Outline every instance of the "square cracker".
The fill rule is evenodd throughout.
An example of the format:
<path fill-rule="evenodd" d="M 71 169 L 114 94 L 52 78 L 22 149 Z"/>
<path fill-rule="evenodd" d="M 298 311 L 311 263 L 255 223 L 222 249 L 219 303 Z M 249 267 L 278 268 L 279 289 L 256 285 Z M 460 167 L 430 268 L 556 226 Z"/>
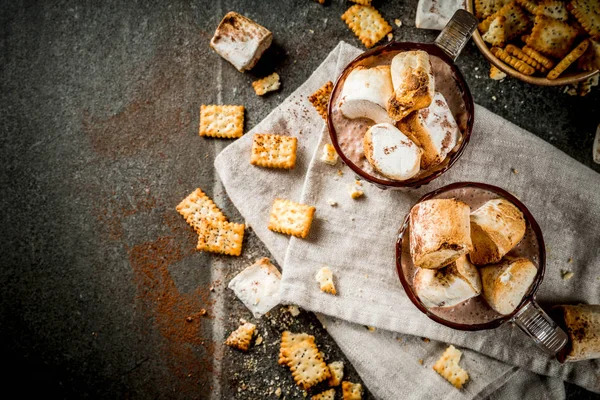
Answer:
<path fill-rule="evenodd" d="M 342 384 L 342 390 L 343 400 L 362 400 L 362 391 L 363 391 L 361 383 L 353 383 L 345 380 Z"/>
<path fill-rule="evenodd" d="M 185 218 L 186 222 L 190 225 L 197 231 L 202 220 L 219 221 L 227 221 L 226 217 L 210 198 L 198 188 L 190 194 L 177 205 L 176 210 Z"/>
<path fill-rule="evenodd" d="M 268 228 L 273 231 L 304 238 L 308 235 L 315 211 L 315 207 L 302 204 L 283 199 L 275 199 L 271 210 Z"/>
<path fill-rule="evenodd" d="M 458 364 L 463 353 L 454 347 L 451 344 L 445 351 L 441 357 L 434 365 L 433 369 L 445 379 L 458 389 L 461 389 L 464 384 L 469 378 L 468 373 L 458 365 Z"/>
<path fill-rule="evenodd" d="M 292 347 L 305 340 L 307 340 L 312 336 L 305 333 L 293 333 L 289 331 L 284 331 L 282 334 L 278 363 L 281 365 L 287 365 L 290 360 L 288 357 L 289 352 L 292 348 Z"/>
<path fill-rule="evenodd" d="M 577 29 L 566 23 L 539 14 L 535 19 L 535 23 L 526 45 L 544 54 L 558 58 L 562 58 L 568 54 L 575 39 L 578 33 Z"/>
<path fill-rule="evenodd" d="M 330 389 L 325 391 L 311 397 L 311 400 L 335 400 L 335 389 Z"/>
<path fill-rule="evenodd" d="M 226 340 L 225 344 L 229 346 L 245 352 L 248 350 L 251 341 L 256 328 L 256 325 L 246 322 L 233 331 Z"/>
<path fill-rule="evenodd" d="M 534 14 L 538 15 L 542 15 L 562 21 L 567 21 L 569 17 L 569 13 L 566 6 L 565 2 L 557 0 L 544 0 L 535 8 Z"/>
<path fill-rule="evenodd" d="M 496 12 L 488 17 L 486 19 L 479 23 L 478 28 L 481 33 L 487 32 L 493 21 L 499 16 L 503 16 L 506 18 L 504 26 L 504 32 L 505 40 L 507 41 L 525 32 L 530 23 L 530 19 L 523 10 L 514 1 L 505 5 Z"/>
<path fill-rule="evenodd" d="M 280 76 L 275 72 L 270 75 L 252 82 L 252 86 L 256 94 L 261 96 L 269 92 L 278 90 L 280 87 Z"/>
<path fill-rule="evenodd" d="M 570 4 L 571 12 L 586 32 L 596 39 L 600 39 L 600 0 L 572 0 Z"/>
<path fill-rule="evenodd" d="M 505 29 L 506 17 L 502 16 L 497 16 L 492 22 L 489 27 L 486 33 L 482 35 L 482 39 L 486 42 L 493 46 L 497 46 L 501 47 L 504 46 L 505 40 Z"/>
<path fill-rule="evenodd" d="M 199 237 L 198 239 L 197 250 L 239 256 L 241 252 L 245 225 L 241 224 L 219 221 L 210 221 L 204 220 L 200 222 L 198 232 Z"/>
<path fill-rule="evenodd" d="M 301 339 L 296 340 L 295 344 L 291 345 L 285 340 L 284 335 L 291 333 L 287 331 L 282 334 L 282 346 L 280 352 L 286 361 L 285 363 L 290 369 L 295 382 L 305 390 L 307 390 L 311 387 L 324 380 L 329 378 L 330 372 L 328 367 L 321 355 L 312 335 L 303 335 Z M 280 365 L 282 363 L 280 358 Z"/>
<path fill-rule="evenodd" d="M 200 120 L 199 135 L 222 138 L 238 138 L 243 135 L 244 115 L 244 106 L 224 105 L 201 105 L 200 114 Z"/>
<path fill-rule="evenodd" d="M 327 120 L 327 110 L 328 104 L 331 94 L 333 88 L 333 84 L 330 80 L 328 82 L 311 95 L 310 95 L 308 99 L 314 107 L 324 120 Z"/>
<path fill-rule="evenodd" d="M 364 45 L 369 48 L 378 42 L 393 30 L 392 28 L 375 8 L 357 4 L 351 7 L 342 15 L 342 19 L 350 28 Z"/>
<path fill-rule="evenodd" d="M 250 163 L 257 166 L 288 169 L 294 168 L 296 159 L 297 142 L 297 138 L 293 137 L 283 136 L 271 134 L 255 134 L 253 140 L 252 151 Z"/>
<path fill-rule="evenodd" d="M 328 381 L 329 386 L 336 386 L 340 385 L 344 375 L 344 365 L 342 361 L 336 361 L 328 364 L 330 372 L 330 377 Z"/>

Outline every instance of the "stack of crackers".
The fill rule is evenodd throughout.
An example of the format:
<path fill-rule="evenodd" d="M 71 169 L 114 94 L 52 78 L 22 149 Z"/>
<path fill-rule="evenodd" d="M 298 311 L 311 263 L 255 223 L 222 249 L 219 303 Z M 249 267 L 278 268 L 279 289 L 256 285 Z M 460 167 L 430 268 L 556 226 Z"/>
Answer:
<path fill-rule="evenodd" d="M 572 0 L 567 2 L 558 0 L 474 0 L 475 14 L 480 21 L 478 28 L 483 40 L 490 45 L 492 53 L 499 59 L 524 75 L 544 76 L 552 81 L 568 70 L 574 72 L 592 71 L 600 68 L 600 0 Z"/>

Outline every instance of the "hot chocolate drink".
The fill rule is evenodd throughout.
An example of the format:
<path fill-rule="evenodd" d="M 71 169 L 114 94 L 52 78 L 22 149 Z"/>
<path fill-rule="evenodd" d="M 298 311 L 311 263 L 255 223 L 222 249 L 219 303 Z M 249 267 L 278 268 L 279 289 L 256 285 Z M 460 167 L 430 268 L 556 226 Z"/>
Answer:
<path fill-rule="evenodd" d="M 450 307 L 428 307 L 429 311 L 438 317 L 450 322 L 467 325 L 473 325 L 484 324 L 505 316 L 493 310 L 481 295 L 472 298 Z M 501 198 L 498 194 L 480 188 L 470 187 L 464 187 L 451 190 L 438 194 L 434 199 L 456 199 L 467 204 L 474 211 L 490 200 Z M 525 235 L 515 247 L 511 249 L 505 257 L 509 259 L 523 257 L 528 259 L 538 270 L 541 257 L 540 252 L 541 250 L 536 235 L 529 222 L 526 222 Z M 413 262 L 410 250 L 410 226 L 408 226 L 403 234 L 401 253 L 401 262 L 402 272 L 408 284 L 414 289 L 414 279 L 418 269 Z"/>

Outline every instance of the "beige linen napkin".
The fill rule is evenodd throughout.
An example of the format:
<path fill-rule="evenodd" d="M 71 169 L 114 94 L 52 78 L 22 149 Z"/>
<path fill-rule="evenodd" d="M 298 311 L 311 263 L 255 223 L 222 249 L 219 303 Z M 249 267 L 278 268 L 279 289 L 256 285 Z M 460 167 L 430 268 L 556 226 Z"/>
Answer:
<path fill-rule="evenodd" d="M 300 202 L 317 206 L 317 220 L 307 240 L 291 238 L 284 263 L 281 291 L 282 301 L 296 304 L 306 309 L 352 322 L 406 334 L 419 335 L 469 348 L 516 366 L 541 374 L 558 377 L 600 393 L 600 360 L 588 361 L 563 365 L 545 354 L 513 324 L 507 324 L 495 330 L 466 333 L 445 327 L 430 320 L 413 305 L 403 291 L 397 276 L 395 264 L 395 243 L 398 230 L 407 212 L 420 196 L 443 185 L 460 181 L 479 181 L 503 187 L 517 196 L 528 206 L 544 232 L 547 250 L 547 265 L 545 278 L 537 295 L 541 305 L 571 302 L 600 303 L 600 175 L 535 136 L 481 107 L 476 106 L 474 131 L 471 140 L 462 157 L 447 173 L 428 186 L 409 192 L 381 190 L 364 182 L 365 197 L 357 200 L 350 199 L 346 187 L 354 181 L 353 173 L 338 177 L 335 168 L 314 159 L 309 168 Z M 324 265 L 328 265 L 334 273 L 338 295 L 332 296 L 320 291 L 313 275 Z M 340 59 L 349 60 L 358 53 L 349 46 L 342 46 Z M 561 277 L 561 269 L 573 270 L 575 276 L 566 282 Z M 330 140 L 323 131 L 318 148 Z M 328 206 L 328 198 L 337 201 L 337 207 Z"/>
<path fill-rule="evenodd" d="M 270 251 L 277 262 L 282 266 L 289 241 L 288 237 L 271 232 L 266 227 L 272 200 L 277 196 L 298 200 L 302 197 L 306 173 L 312 158 L 321 150 L 316 148 L 324 132 L 324 123 L 307 101 L 307 97 L 328 80 L 333 80 L 350 59 L 361 51 L 342 42 L 329 55 L 312 76 L 275 110 L 242 138 L 236 141 L 221 152 L 215 161 L 215 166 L 232 201 Z M 322 322 L 353 364 L 373 394 L 382 399 L 397 399 L 400 393 L 405 398 L 469 399 L 488 395 L 506 382 L 529 380 L 539 393 L 546 391 L 544 386 L 529 378 L 531 374 L 468 349 L 464 351 L 463 362 L 471 374 L 471 381 L 464 391 L 455 390 L 430 368 L 446 345 L 432 341 L 427 344 L 417 337 L 378 330 L 370 333 L 364 326 L 320 315 Z M 272 170 L 250 167 L 248 163 L 253 134 L 262 132 L 279 133 L 294 135 L 299 138 L 297 167 L 292 171 Z M 320 218 L 316 219 L 313 229 L 318 230 Z M 320 253 L 317 245 L 311 252 Z M 348 174 L 350 169 L 340 166 Z"/>

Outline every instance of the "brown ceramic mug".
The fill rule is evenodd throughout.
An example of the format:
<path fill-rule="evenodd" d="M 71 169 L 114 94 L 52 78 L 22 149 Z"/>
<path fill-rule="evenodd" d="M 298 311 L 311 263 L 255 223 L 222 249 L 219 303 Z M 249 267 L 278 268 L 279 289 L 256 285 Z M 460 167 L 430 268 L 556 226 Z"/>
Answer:
<path fill-rule="evenodd" d="M 410 228 L 409 215 L 408 213 L 400 230 L 396 245 L 396 266 L 401 283 L 407 295 L 417 308 L 434 321 L 457 330 L 473 331 L 497 328 L 505 322 L 513 322 L 535 341 L 540 347 L 553 356 L 564 347 L 567 341 L 566 333 L 540 308 L 536 301 L 535 295 L 544 277 L 546 257 L 543 235 L 539 226 L 526 206 L 514 196 L 501 188 L 483 183 L 459 182 L 442 187 L 423 196 L 416 204 L 429 199 L 455 198 L 466 203 L 474 210 L 487 201 L 496 198 L 503 198 L 514 204 L 524 215 L 526 222 L 526 234 L 518 245 L 507 256 L 528 257 L 537 268 L 537 275 L 520 303 L 512 313 L 505 315 L 495 313 L 487 304 L 481 295 L 444 310 L 440 308 L 427 308 L 421 301 L 413 288 L 413 280 L 416 269 L 411 259 L 409 242 Z M 455 309 L 451 313 L 448 309 Z"/>
<path fill-rule="evenodd" d="M 458 10 L 434 42 L 430 44 L 406 42 L 392 42 L 363 53 L 346 66 L 334 85 L 328 106 L 328 116 L 327 123 L 332 143 L 341 159 L 361 178 L 383 189 L 393 188 L 398 189 L 417 188 L 430 182 L 444 173 L 458 160 L 469 141 L 472 132 L 474 120 L 474 105 L 472 95 L 462 74 L 454 62 L 470 38 L 473 31 L 476 27 L 477 21 L 473 15 L 463 10 Z M 381 60 L 390 59 L 398 53 L 412 50 L 421 50 L 426 52 L 430 55 L 430 59 L 439 65 L 438 69 L 448 76 L 452 87 L 448 86 L 443 94 L 447 99 L 462 135 L 459 142 L 442 163 L 410 179 L 403 181 L 392 180 L 376 173 L 370 169 L 364 156 L 360 159 L 352 154 L 340 143 L 339 136 L 342 117 L 338 107 L 338 101 L 346 78 L 353 69 L 359 66 L 373 66 L 381 64 Z M 457 99 L 453 105 L 449 98 Z"/>

